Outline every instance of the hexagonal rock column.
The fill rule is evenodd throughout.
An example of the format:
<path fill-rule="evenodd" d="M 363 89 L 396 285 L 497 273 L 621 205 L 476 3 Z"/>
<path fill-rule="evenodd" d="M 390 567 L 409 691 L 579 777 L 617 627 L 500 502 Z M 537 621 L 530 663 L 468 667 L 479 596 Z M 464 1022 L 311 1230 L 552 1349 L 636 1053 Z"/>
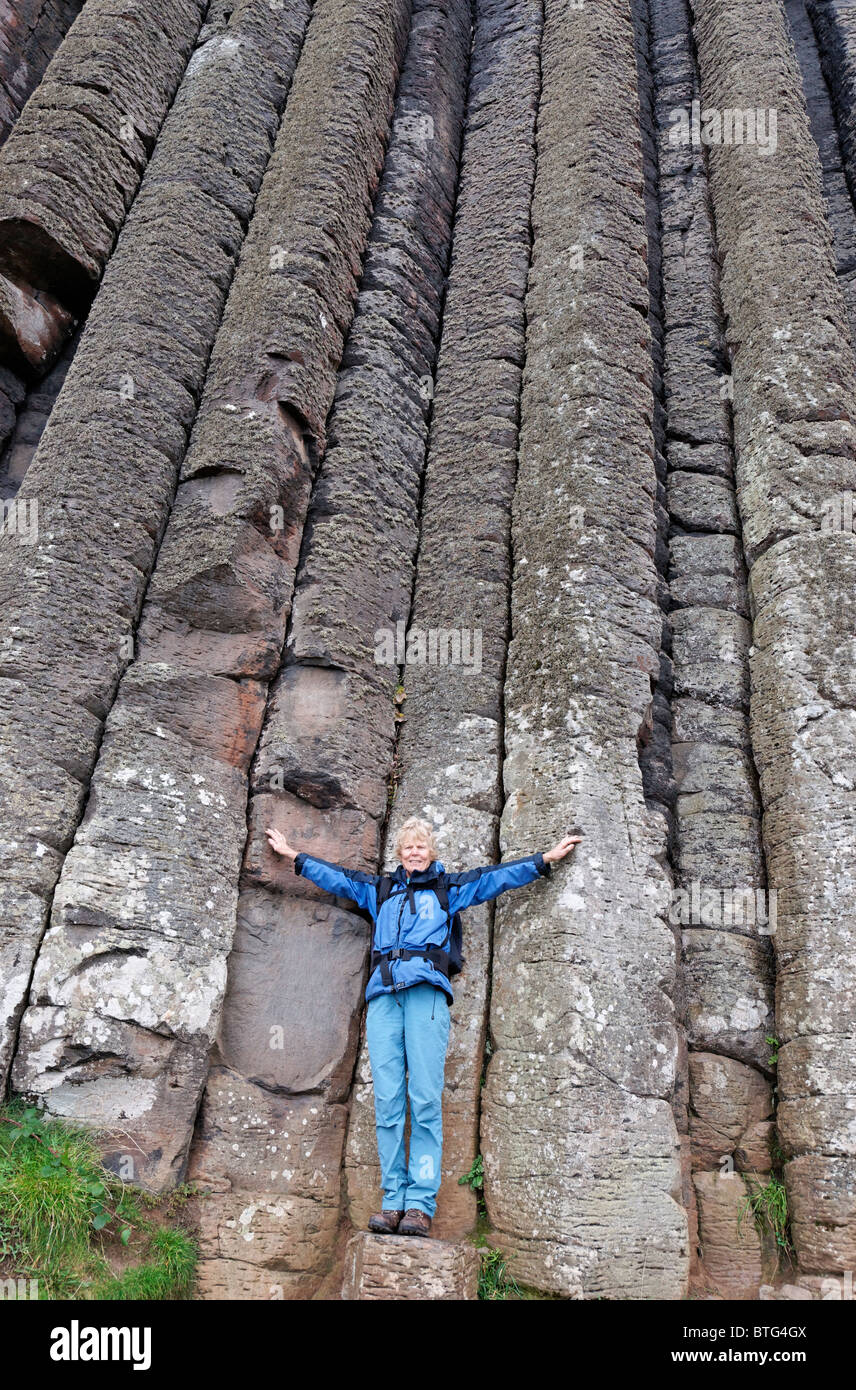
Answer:
<path fill-rule="evenodd" d="M 122 672 L 133 656 L 136 620 L 167 517 L 230 284 L 281 116 L 309 12 L 308 0 L 296 0 L 273 21 L 267 0 L 242 0 L 205 26 L 121 234 L 59 397 L 18 493 L 18 503 L 39 525 L 35 545 L 15 533 L 0 538 L 0 841 L 0 906 L 4 920 L 0 966 L 5 985 L 0 1020 L 0 1075 L 5 1077 L 49 903 L 83 810 L 106 719 Z M 8 457 L 10 482 L 25 459 Z"/>
<path fill-rule="evenodd" d="M 856 12 L 851 5 L 840 0 L 807 0 L 806 7 L 817 38 L 819 54 L 823 72 L 833 100 L 844 168 L 852 199 L 856 202 Z"/>
<path fill-rule="evenodd" d="M 612 0 L 578 8 L 546 4 L 533 214 L 534 250 L 529 280 L 519 473 L 513 511 L 514 574 L 505 712 L 503 850 L 512 856 L 551 842 L 577 824 L 586 836 L 573 859 L 554 868 L 553 877 L 497 903 L 490 1024 L 496 1047 L 487 1069 L 482 1126 L 486 1199 L 496 1242 L 513 1255 L 517 1280 L 570 1297 L 680 1298 L 688 1281 L 687 1216 L 682 1204 L 678 1137 L 671 1107 L 678 1048 L 672 1000 L 676 970 L 675 939 L 665 919 L 670 896 L 665 819 L 646 807 L 637 749 L 659 667 L 661 616 L 657 598 L 654 446 L 645 223 L 634 32 L 626 4 Z"/>
<path fill-rule="evenodd" d="M 342 1289 L 342 1300 L 383 1300 L 424 1301 L 473 1300 L 477 1298 L 479 1257 L 476 1248 L 466 1242 L 452 1243 L 434 1239 L 405 1236 L 379 1236 L 360 1231 L 348 1242 L 345 1258 L 345 1277 Z"/>
<path fill-rule="evenodd" d="M 527 269 L 541 14 L 539 0 L 479 0 L 473 45 L 467 130 L 463 149 L 452 261 L 446 298 L 421 519 L 421 536 L 410 631 L 457 633 L 463 664 L 407 664 L 403 671 L 406 699 L 396 755 L 395 796 L 387 844 L 408 814 L 424 815 L 436 824 L 442 860 L 450 869 L 494 862 L 500 800 L 502 693 L 508 622 L 510 507 L 516 469 L 517 423 L 525 331 L 524 304 Z M 443 1176 L 433 1230 L 442 1238 L 455 1239 L 475 1225 L 477 1207 L 472 1189 L 458 1183 L 478 1152 L 479 1105 L 490 968 L 491 904 L 466 912 L 465 969 L 456 982 L 443 1105 Z M 349 1217 L 360 1228 L 381 1202 L 371 1069 L 363 1040 L 351 1107 L 345 1163 Z"/>
<path fill-rule="evenodd" d="M 246 833 L 247 771 L 261 725 L 267 684 L 278 668 L 310 488 L 313 456 L 319 454 L 368 232 L 409 15 L 407 0 L 321 0 L 315 9 L 216 341 L 196 424 L 142 615 L 137 659 L 127 671 L 105 732 L 87 811 L 54 899 L 53 920 L 34 975 L 31 1006 L 23 1023 L 15 1073 L 17 1089 L 41 1093 L 49 1108 L 114 1130 L 107 1156 L 130 1155 L 137 1180 L 151 1188 L 170 1186 L 182 1173 L 225 989 L 226 963 L 234 932 L 239 870 Z"/>
<path fill-rule="evenodd" d="M 4 0 L 0 7 L 0 145 L 4 142 L 26 101 L 39 82 L 49 62 L 68 29 L 82 8 L 83 0 Z"/>
<path fill-rule="evenodd" d="M 753 620 L 751 727 L 764 811 L 763 831 L 770 885 L 777 889 L 777 1010 L 779 1101 L 778 1120 L 796 1249 L 803 1272 L 827 1275 L 852 1269 L 856 1260 L 856 1026 L 856 784 L 853 750 L 856 739 L 856 540 L 849 521 L 856 482 L 856 372 L 844 302 L 836 280 L 822 195 L 820 164 L 808 125 L 800 79 L 781 6 L 773 0 L 748 0 L 736 8 L 723 0 L 694 0 L 695 36 L 701 76 L 702 108 L 711 111 L 709 160 L 714 211 L 723 266 L 721 284 L 732 362 L 737 482 Z"/>
<path fill-rule="evenodd" d="M 41 376 L 55 356 L 73 320 L 88 306 L 131 202 L 197 36 L 206 6 L 205 0 L 148 0 L 144 20 L 112 0 L 90 0 L 59 48 L 0 153 L 0 362 Z"/>
<path fill-rule="evenodd" d="M 208 1139 L 228 1125 L 229 1087 L 242 1086 L 264 1106 L 271 1090 L 280 1096 L 278 1125 L 292 1133 L 310 1113 L 312 1145 L 341 1151 L 343 1108 L 350 1089 L 363 998 L 368 937 L 366 923 L 272 856 L 263 831 L 266 824 L 278 825 L 296 847 L 355 867 L 376 867 L 395 737 L 393 693 L 399 676 L 396 664 L 377 660 L 378 633 L 406 620 L 410 604 L 428 412 L 450 238 L 469 44 L 469 1 L 416 0 L 357 303 L 328 424 L 329 445 L 313 491 L 282 669 L 273 685 L 251 780 L 248 844 L 226 997 L 200 1129 L 189 1169 L 217 1170 Z M 336 1232 L 305 1208 L 306 1231 L 299 1235 L 300 1212 L 284 1230 L 275 1259 L 264 1245 L 245 1247 L 242 1277 L 263 1287 L 267 1267 L 289 1268 L 296 1247 L 311 1250 L 317 1280 L 328 1272 Z M 211 1197 L 208 1209 L 230 1210 L 235 1201 L 274 1201 L 262 1172 L 233 1161 L 229 1197 Z M 318 1201 L 338 1201 L 338 1163 L 319 1182 Z M 203 1261 L 205 1285 L 236 1273 L 236 1263 L 219 1275 Z M 303 1296 L 295 1279 L 292 1296 Z"/>

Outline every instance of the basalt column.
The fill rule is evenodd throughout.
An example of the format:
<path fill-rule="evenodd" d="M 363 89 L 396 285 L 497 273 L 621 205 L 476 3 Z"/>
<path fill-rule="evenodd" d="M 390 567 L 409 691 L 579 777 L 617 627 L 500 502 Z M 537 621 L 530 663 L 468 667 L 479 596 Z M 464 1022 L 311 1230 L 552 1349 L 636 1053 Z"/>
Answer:
<path fill-rule="evenodd" d="M 267 0 L 244 0 L 228 9 L 218 0 L 209 17 L 113 255 L 66 378 L 31 463 L 26 460 L 34 420 L 22 412 L 1 482 L 12 492 L 23 471 L 16 499 L 15 529 L 0 537 L 0 912 L 0 972 L 4 981 L 0 1022 L 0 1073 L 5 1079 L 38 945 L 63 861 L 82 814 L 106 718 L 122 672 L 134 654 L 135 629 L 145 588 L 167 517 L 234 269 L 277 130 L 309 13 L 306 0 L 298 0 L 273 20 Z M 63 357 L 42 385 L 47 392 Z M 33 519 L 35 535 L 18 523 Z"/>
<path fill-rule="evenodd" d="M 4 141 L 26 101 L 43 76 L 45 69 L 68 29 L 82 8 L 83 0 L 0 0 L 0 145 Z"/>
<path fill-rule="evenodd" d="M 325 421 L 353 308 L 409 18 L 406 0 L 322 0 L 315 8 L 220 327 L 174 504 L 143 607 L 136 658 L 123 679 L 104 735 L 84 821 L 69 854 L 34 978 L 15 1071 L 17 1089 L 42 1094 L 49 1109 L 111 1128 L 108 1163 L 127 1155 L 134 1179 L 154 1189 L 172 1185 L 183 1171 L 225 988 L 226 962 L 234 931 L 239 868 L 246 835 L 247 771 L 261 725 L 267 685 L 279 664 L 315 458 L 324 450 Z"/>
<path fill-rule="evenodd" d="M 17 120 L 26 101 L 40 81 L 50 60 L 82 6 L 84 0 L 0 0 L 0 145 L 2 145 Z M 16 410 L 23 401 L 25 387 L 20 375 L 0 365 L 0 450 L 9 438 L 15 423 Z M 25 366 L 20 362 L 19 371 Z"/>
<path fill-rule="evenodd" d="M 674 1015 L 675 941 L 666 919 L 670 892 L 664 816 L 646 807 L 637 748 L 660 664 L 661 614 L 657 599 L 654 440 L 645 220 L 634 32 L 627 7 L 616 0 L 574 9 L 547 1 L 533 211 L 519 469 L 513 509 L 514 566 L 505 714 L 503 851 L 512 857 L 549 843 L 577 824 L 586 837 L 573 856 L 523 893 L 506 895 L 497 905 L 490 1025 L 496 1048 L 488 1064 L 482 1124 L 486 1200 L 496 1242 L 513 1255 L 517 1279 L 571 1297 L 681 1298 L 686 1286 L 688 1259 L 678 1140 L 671 1104 L 678 1050 Z"/>
<path fill-rule="evenodd" d="M 785 0 L 785 8 L 791 36 L 800 68 L 811 132 L 820 157 L 826 215 L 832 232 L 836 269 L 847 309 L 852 341 L 856 340 L 856 218 L 844 163 L 844 129 L 839 130 L 839 122 L 846 127 L 848 99 L 842 90 L 840 102 L 832 97 L 839 89 L 834 77 L 840 70 L 836 57 L 826 47 L 828 35 L 821 17 L 816 37 L 810 14 L 829 15 L 833 22 L 833 32 L 837 32 L 838 17 L 849 13 L 850 20 L 846 33 L 856 59 L 856 11 L 811 5 L 808 0 Z M 849 103 L 853 97 L 856 87 L 851 86 Z"/>
<path fill-rule="evenodd" d="M 737 485 L 752 611 L 751 726 L 764 812 L 763 833 L 770 885 L 777 890 L 777 925 L 773 940 L 777 958 L 778 1122 L 795 1246 L 804 1276 L 841 1274 L 856 1260 L 856 1130 L 854 1124 L 856 969 L 856 762 L 856 536 L 842 524 L 842 502 L 856 490 L 856 375 L 844 303 L 836 280 L 818 163 L 783 11 L 773 0 L 750 0 L 736 9 L 722 0 L 693 0 L 703 105 L 711 111 L 709 163 L 722 270 L 721 287 L 732 366 Z M 746 109 L 753 119 L 747 139 Z"/>
<path fill-rule="evenodd" d="M 354 318 L 348 337 L 328 426 L 328 447 L 312 494 L 283 665 L 271 689 L 262 736 L 251 773 L 248 840 L 223 1014 L 188 1174 L 209 1190 L 199 1206 L 203 1245 L 199 1284 L 204 1297 L 311 1297 L 331 1265 L 339 1222 L 342 1149 L 366 973 L 368 925 L 270 853 L 264 826 L 276 825 L 297 848 L 359 869 L 376 870 L 395 737 L 394 696 L 399 670 L 384 649 L 383 636 L 408 619 L 432 381 L 451 231 L 470 34 L 469 0 L 415 0 L 411 30 Z"/>
<path fill-rule="evenodd" d="M 516 469 L 517 430 L 525 329 L 524 302 L 529 256 L 529 219 L 534 167 L 534 129 L 539 77 L 538 54 L 542 18 L 540 0 L 480 0 L 476 15 L 467 123 L 422 508 L 419 556 L 408 640 L 414 657 L 402 671 L 405 696 L 393 784 L 394 804 L 387 837 L 387 867 L 395 867 L 391 847 L 402 820 L 416 813 L 436 824 L 442 861 L 452 869 L 496 862 L 502 727 L 502 689 L 508 621 L 510 505 Z M 468 910 L 465 919 L 465 971 L 456 979 L 444 1098 L 443 1176 L 432 1234 L 458 1240 L 477 1220 L 474 1193 L 457 1182 L 476 1158 L 490 962 L 491 904 Z M 351 1111 L 346 1158 L 348 1214 L 358 1229 L 381 1203 L 371 1070 L 363 1039 Z"/>
<path fill-rule="evenodd" d="M 772 1102 L 770 1054 L 766 1039 L 773 1029 L 771 928 L 760 833 L 760 809 L 748 725 L 748 597 L 734 487 L 728 394 L 728 361 L 723 342 L 704 152 L 691 138 L 693 105 L 699 95 L 686 0 L 650 5 L 651 45 L 658 152 L 664 319 L 664 398 L 666 407 L 667 501 L 671 522 L 669 580 L 673 641 L 672 764 L 677 787 L 675 838 L 676 889 L 671 919 L 682 934 L 689 1082 L 689 1135 L 693 1190 L 687 1205 L 698 1210 L 698 1242 L 705 1272 L 725 1297 L 756 1297 L 762 1274 L 760 1239 L 751 1221 L 740 1218 L 748 1187 L 742 1174 L 769 1174 Z"/>
<path fill-rule="evenodd" d="M 206 6 L 205 0 L 149 0 L 143 13 L 109 0 L 88 0 L 0 151 L 0 363 L 39 377 L 50 366 L 73 322 L 89 305 L 194 45 Z"/>

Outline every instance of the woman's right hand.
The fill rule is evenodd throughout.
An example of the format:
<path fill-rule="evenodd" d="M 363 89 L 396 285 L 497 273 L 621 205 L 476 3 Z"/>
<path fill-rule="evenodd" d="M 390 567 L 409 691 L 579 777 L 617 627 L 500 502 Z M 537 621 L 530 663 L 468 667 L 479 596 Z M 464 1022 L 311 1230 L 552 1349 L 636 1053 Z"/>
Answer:
<path fill-rule="evenodd" d="M 293 861 L 296 859 L 298 851 L 289 846 L 285 836 L 280 832 L 269 826 L 265 830 L 270 847 L 274 853 L 285 856 Z"/>

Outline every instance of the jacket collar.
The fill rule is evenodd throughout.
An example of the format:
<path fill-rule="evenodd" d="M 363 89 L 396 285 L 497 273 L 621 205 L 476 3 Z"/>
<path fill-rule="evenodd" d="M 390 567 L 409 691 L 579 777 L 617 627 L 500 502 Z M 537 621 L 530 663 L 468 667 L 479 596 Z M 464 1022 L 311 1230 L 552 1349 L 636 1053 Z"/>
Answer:
<path fill-rule="evenodd" d="M 418 884 L 435 878 L 444 870 L 441 861 L 433 860 L 426 870 L 415 871 L 411 874 L 408 881 L 407 872 L 403 864 L 399 863 L 393 877 L 398 881 L 405 883 Z"/>
<path fill-rule="evenodd" d="M 404 887 L 408 897 L 411 915 L 416 915 L 416 905 L 413 889 L 433 880 L 444 870 L 441 861 L 433 860 L 426 870 L 415 871 L 408 877 L 403 864 L 399 864 L 393 877 L 395 881 L 400 882 Z"/>

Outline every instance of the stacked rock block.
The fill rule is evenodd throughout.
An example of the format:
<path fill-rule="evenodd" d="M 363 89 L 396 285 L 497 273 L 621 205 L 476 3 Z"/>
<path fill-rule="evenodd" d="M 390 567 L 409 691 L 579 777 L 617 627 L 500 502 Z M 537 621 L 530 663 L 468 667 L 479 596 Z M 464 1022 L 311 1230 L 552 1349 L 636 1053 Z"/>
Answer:
<path fill-rule="evenodd" d="M 854 785 L 850 774 L 856 707 L 856 536 L 835 521 L 835 500 L 852 495 L 856 484 L 856 374 L 844 301 L 836 280 L 830 229 L 825 218 L 820 163 L 811 137 L 798 70 L 782 9 L 771 0 L 752 0 L 736 10 L 721 0 L 694 0 L 692 7 L 703 104 L 719 110 L 753 107 L 769 127 L 769 112 L 776 111 L 778 140 L 774 156 L 759 156 L 758 141 L 712 145 L 709 152 L 711 191 L 722 265 L 721 290 L 732 369 L 737 495 L 742 521 L 753 631 L 751 658 L 751 733 L 764 810 L 763 837 L 770 886 L 777 891 L 776 1031 L 779 1039 L 777 1119 L 795 1246 L 804 1275 L 835 1275 L 852 1268 L 856 1252 L 856 1140 L 853 1133 L 856 959 Z"/>
<path fill-rule="evenodd" d="M 692 104 L 699 96 L 686 0 L 650 7 L 652 70 L 655 94 L 664 314 L 664 389 L 666 410 L 667 500 L 671 524 L 669 582 L 673 639 L 672 763 L 676 785 L 674 862 L 676 889 L 672 917 L 681 933 L 685 1021 L 690 1052 L 688 1132 L 693 1185 L 688 1204 L 698 1223 L 698 1243 L 705 1269 L 725 1297 L 755 1297 L 761 1278 L 760 1241 L 752 1222 L 739 1219 L 748 1191 L 742 1173 L 769 1174 L 772 1100 L 768 1037 L 773 1029 L 772 965 L 758 795 L 749 734 L 748 648 L 751 640 L 740 525 L 736 506 L 730 424 L 728 359 L 724 349 L 703 147 L 690 141 Z M 711 1134 L 721 1130 L 720 1153 L 711 1155 Z"/>
<path fill-rule="evenodd" d="M 283 663 L 273 683 L 250 783 L 249 828 L 226 1001 L 189 1173 L 221 1189 L 201 1205 L 203 1239 L 202 1288 L 211 1296 L 264 1293 L 275 1280 L 286 1299 L 315 1293 L 332 1268 L 340 1216 L 340 1186 L 344 1128 L 358 1039 L 369 936 L 365 922 L 272 856 L 264 831 L 272 823 L 299 849 L 370 872 L 377 867 L 394 747 L 397 667 L 383 650 L 383 636 L 408 620 L 431 391 L 450 242 L 469 44 L 469 4 L 416 0 L 353 321 L 348 335 L 327 427 L 327 448 L 312 492 Z M 250 1202 L 280 1203 L 286 1212 L 275 1241 L 249 1245 L 232 1235 L 236 1220 Z M 237 1154 L 224 1141 L 234 1133 Z"/>
<path fill-rule="evenodd" d="M 845 0 L 803 0 L 817 39 L 819 59 L 833 104 L 843 167 L 852 203 L 856 202 L 856 9 Z M 789 0 L 788 12 L 793 28 L 795 0 Z"/>
<path fill-rule="evenodd" d="M 851 339 L 856 342 L 856 218 L 845 172 L 842 145 L 835 113 L 836 108 L 827 78 L 835 83 L 835 75 L 844 71 L 846 62 L 832 62 L 820 40 L 825 37 L 825 25 L 820 20 L 817 35 L 812 24 L 808 0 L 786 0 L 785 8 L 792 40 L 799 65 L 811 131 L 820 158 L 826 215 L 832 232 L 836 270 L 847 309 Z M 849 29 L 856 54 L 856 26 Z M 836 15 L 836 11 L 823 6 L 822 13 Z M 844 13 L 856 18 L 856 12 L 849 7 Z M 839 102 L 839 121 L 843 122 L 843 108 Z"/>
<path fill-rule="evenodd" d="M 454 240 L 434 396 L 411 621 L 412 637 L 443 634 L 444 664 L 413 661 L 402 669 L 405 697 L 394 771 L 394 798 L 386 842 L 388 851 L 404 818 L 415 813 L 437 824 L 441 859 L 450 870 L 496 862 L 502 744 L 502 690 L 507 639 L 510 568 L 510 505 L 514 487 L 525 327 L 524 304 L 530 245 L 529 214 L 534 167 L 534 123 L 538 97 L 541 6 L 534 0 L 490 0 L 478 6 L 471 58 L 466 140 L 463 148 Z M 457 979 L 445 1076 L 443 1173 L 434 1230 L 442 1239 L 459 1240 L 476 1222 L 475 1195 L 457 1180 L 469 1171 L 479 1150 L 479 1112 L 491 954 L 491 904 L 469 910 L 465 919 L 465 969 Z M 359 1228 L 378 1205 L 380 1184 L 370 1066 L 363 1040 L 355 1080 L 345 1159 L 349 1218 Z"/>

